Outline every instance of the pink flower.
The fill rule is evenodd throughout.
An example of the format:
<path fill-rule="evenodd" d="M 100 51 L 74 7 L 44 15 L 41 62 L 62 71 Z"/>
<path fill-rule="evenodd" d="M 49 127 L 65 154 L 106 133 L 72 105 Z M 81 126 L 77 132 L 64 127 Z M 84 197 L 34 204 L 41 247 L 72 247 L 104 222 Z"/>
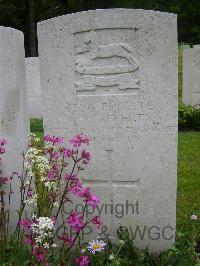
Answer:
<path fill-rule="evenodd" d="M 60 170 L 58 165 L 57 164 L 53 164 L 53 166 L 51 170 L 49 170 L 48 174 L 47 172 L 47 177 L 49 181 L 54 181 L 57 177 L 58 179 L 59 170 Z"/>
<path fill-rule="evenodd" d="M 73 237 L 68 236 L 68 234 L 64 233 L 63 232 L 62 236 L 58 236 L 58 239 L 62 240 L 64 244 L 64 245 L 69 246 L 71 246 L 73 243 L 75 238 Z"/>
<path fill-rule="evenodd" d="M 94 194 L 91 194 L 91 196 L 85 200 L 87 205 L 91 206 L 92 208 L 96 208 L 100 202 L 100 200 L 98 196 Z"/>
<path fill-rule="evenodd" d="M 0 177 L 0 185 L 5 184 L 9 181 L 9 178 L 7 177 Z"/>
<path fill-rule="evenodd" d="M 70 183 L 69 191 L 75 195 L 77 196 L 81 196 L 82 192 L 82 183 L 80 179 L 75 175 L 73 175 L 65 174 L 64 176 L 64 180 L 68 181 L 72 181 Z"/>
<path fill-rule="evenodd" d="M 80 266 L 88 266 L 89 264 L 89 257 L 87 256 L 80 256 L 75 259 L 75 263 Z"/>
<path fill-rule="evenodd" d="M 6 151 L 4 147 L 3 146 L 8 142 L 4 139 L 0 139 L 0 154 L 4 154 Z M 0 160 L 1 162 L 1 157 Z"/>
<path fill-rule="evenodd" d="M 57 152 L 53 152 L 51 155 L 53 160 L 57 160 L 59 157 L 59 153 Z"/>
<path fill-rule="evenodd" d="M 54 144 L 58 144 L 56 145 L 63 143 L 64 139 L 63 137 L 57 136 L 59 137 L 54 137 L 54 141 L 53 139 Z"/>
<path fill-rule="evenodd" d="M 81 146 L 81 144 L 85 144 L 89 145 L 90 140 L 85 134 L 84 136 L 81 132 L 81 134 L 78 134 L 68 141 L 72 144 L 73 147 L 77 148 Z"/>
<path fill-rule="evenodd" d="M 56 216 L 53 216 L 52 219 L 54 225 L 55 225 L 57 220 L 56 221 Z"/>
<path fill-rule="evenodd" d="M 29 219 L 25 218 L 27 219 L 23 219 L 19 221 L 19 225 L 21 226 L 21 225 L 27 229 L 31 229 L 30 228 L 32 224 L 32 223 Z"/>
<path fill-rule="evenodd" d="M 91 194 L 91 189 L 89 188 L 83 188 L 81 192 L 81 197 L 86 197 L 87 198 L 91 197 L 92 193 Z"/>
<path fill-rule="evenodd" d="M 19 226 L 23 226 L 25 230 L 25 233 L 26 237 L 25 242 L 26 242 L 28 243 L 30 239 L 30 230 L 32 223 L 29 219 L 25 218 L 27 219 L 23 219 L 19 221 Z"/>
<path fill-rule="evenodd" d="M 82 137 L 82 143 L 89 145 L 90 140 L 92 140 L 86 135 L 81 135 Z"/>
<path fill-rule="evenodd" d="M 44 139 L 45 141 L 50 142 L 56 145 L 58 145 L 62 143 L 63 143 L 64 139 L 63 137 L 57 136 L 59 137 L 51 136 L 49 134 L 45 136 Z"/>
<path fill-rule="evenodd" d="M 30 190 L 27 192 L 27 196 L 31 198 L 33 195 L 32 191 Z"/>
<path fill-rule="evenodd" d="M 64 176 L 64 180 L 69 181 L 67 180 L 72 180 L 79 181 L 79 179 L 76 175 L 66 174 Z"/>
<path fill-rule="evenodd" d="M 47 177 L 49 181 L 55 180 L 56 176 L 56 173 L 52 170 L 51 170 L 47 173 Z"/>
<path fill-rule="evenodd" d="M 84 158 L 83 163 L 86 164 L 90 161 L 91 157 L 90 153 L 85 151 L 86 150 L 83 150 L 81 155 L 82 155 L 83 160 Z"/>
<path fill-rule="evenodd" d="M 52 138 L 49 134 L 44 136 L 44 140 L 48 142 L 52 142 L 53 139 Z"/>
<path fill-rule="evenodd" d="M 67 219 L 67 221 L 70 225 L 71 228 L 76 232 L 80 232 L 84 226 L 83 219 L 82 221 L 82 216 L 78 216 L 77 212 L 73 211 L 72 211 L 70 215 Z"/>
<path fill-rule="evenodd" d="M 5 149 L 4 147 L 0 147 L 0 154 L 4 154 L 6 150 Z"/>
<path fill-rule="evenodd" d="M 37 259 L 38 263 L 42 263 L 45 257 L 47 252 L 45 248 L 42 246 L 39 247 L 35 246 L 32 250 L 32 255 L 34 255 Z"/>
<path fill-rule="evenodd" d="M 73 210 L 67 220 L 68 222 L 68 224 L 69 222 L 71 226 L 72 224 L 72 226 L 78 224 L 79 222 L 79 218 L 78 214 L 74 211 Z"/>
<path fill-rule="evenodd" d="M 29 244 L 33 245 L 34 242 L 33 241 L 31 238 L 31 236 L 32 235 L 29 234 L 25 235 L 25 240 L 23 241 L 25 244 Z"/>
<path fill-rule="evenodd" d="M 71 186 L 69 190 L 69 191 L 75 195 L 76 196 L 77 196 L 81 197 L 82 191 L 82 182 L 80 181 L 73 181 L 71 184 Z"/>
<path fill-rule="evenodd" d="M 103 221 L 101 220 L 99 216 L 95 216 L 92 220 L 92 223 L 97 227 L 95 228 L 100 229 L 103 224 Z"/>
<path fill-rule="evenodd" d="M 4 139 L 0 139 L 0 145 L 2 146 L 8 143 L 7 142 L 5 139 Z"/>
<path fill-rule="evenodd" d="M 74 150 L 72 149 L 70 149 L 63 147 L 61 150 L 62 153 L 65 159 L 66 158 L 72 157 L 72 156 L 74 152 Z"/>

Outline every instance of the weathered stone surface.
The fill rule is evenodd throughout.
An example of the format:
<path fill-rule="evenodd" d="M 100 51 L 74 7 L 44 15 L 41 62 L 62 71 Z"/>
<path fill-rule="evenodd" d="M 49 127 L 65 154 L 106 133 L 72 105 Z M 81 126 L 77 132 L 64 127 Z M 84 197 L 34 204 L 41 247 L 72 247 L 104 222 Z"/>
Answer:
<path fill-rule="evenodd" d="M 92 137 L 92 143 L 90 149 L 93 157 L 91 164 L 82 176 L 86 184 L 91 187 L 102 197 L 102 215 L 108 228 L 107 232 L 114 236 L 120 224 L 128 226 L 129 233 L 133 232 L 133 239 L 135 230 L 139 225 L 141 232 L 145 231 L 143 239 L 136 232 L 135 244 L 139 247 L 148 247 L 153 251 L 159 251 L 168 248 L 174 240 L 176 220 L 176 184 L 177 144 L 177 38 L 176 15 L 172 14 L 151 11 L 119 9 L 112 10 L 99 10 L 78 13 L 60 17 L 41 22 L 38 26 L 41 82 L 43 92 L 44 112 L 44 125 L 46 133 L 60 134 L 67 139 L 76 133 L 85 133 Z M 113 215 L 111 208 L 106 211 L 104 204 L 114 204 Z M 131 206 L 127 207 L 127 203 L 136 205 L 134 213 Z M 124 208 L 124 213 L 120 216 L 120 209 Z"/>
<path fill-rule="evenodd" d="M 196 105 L 200 105 L 200 45 L 194 45 L 194 47 L 192 48 L 184 49 L 183 52 L 183 90 L 182 95 L 183 101 L 185 104 Z"/>
<path fill-rule="evenodd" d="M 1 168 L 3 176 L 10 176 L 14 171 L 20 174 L 22 169 L 22 153 L 26 146 L 26 142 L 29 126 L 27 112 L 27 100 L 25 84 L 24 43 L 23 33 L 12 28 L 0 27 L 0 59 L 1 57 L 0 66 L 0 138 L 4 138 L 9 142 L 6 146 L 7 153 L 3 157 L 0 168 Z M 14 192 L 11 196 L 11 211 L 13 211 L 10 217 L 11 226 L 14 227 L 16 220 L 17 214 L 14 210 L 18 209 L 20 202 L 19 181 L 17 177 L 15 176 L 12 187 Z M 10 190 L 7 187 L 7 192 Z M 7 203 L 7 208 L 8 206 L 8 200 Z"/>
<path fill-rule="evenodd" d="M 32 118 L 42 118 L 42 109 L 41 94 L 40 77 L 39 62 L 39 58 L 35 57 L 30 57 L 25 59 L 26 69 L 26 78 L 28 101 L 28 105 L 29 117 Z"/>

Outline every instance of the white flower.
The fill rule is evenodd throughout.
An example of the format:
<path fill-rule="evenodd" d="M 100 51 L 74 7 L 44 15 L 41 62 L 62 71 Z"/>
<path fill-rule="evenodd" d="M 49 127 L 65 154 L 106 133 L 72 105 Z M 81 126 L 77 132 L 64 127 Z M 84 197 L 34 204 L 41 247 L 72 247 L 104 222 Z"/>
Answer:
<path fill-rule="evenodd" d="M 51 245 L 51 247 L 56 248 L 58 245 L 54 243 Z"/>
<path fill-rule="evenodd" d="M 32 217 L 32 219 L 35 219 L 37 217 L 33 212 Z"/>
<path fill-rule="evenodd" d="M 38 194 L 37 196 L 36 192 L 33 196 L 25 200 L 24 201 L 25 204 L 31 206 L 36 207 L 37 205 Z"/>
<path fill-rule="evenodd" d="M 48 249 L 49 248 L 49 244 L 46 242 L 43 244 L 44 248 Z"/>
<path fill-rule="evenodd" d="M 100 252 L 105 249 L 106 243 L 102 240 L 91 240 L 93 241 L 89 242 L 89 246 L 87 247 L 89 251 L 93 254 L 97 253 L 95 252 Z"/>
<path fill-rule="evenodd" d="M 29 186 L 30 185 L 30 181 L 26 180 L 28 181 L 25 181 L 25 186 Z"/>
<path fill-rule="evenodd" d="M 39 217 L 38 220 L 39 223 L 38 226 L 40 229 L 46 229 L 50 230 L 54 229 L 54 224 L 52 220 L 53 219 L 51 219 L 48 217 Z"/>
<path fill-rule="evenodd" d="M 50 238 L 54 236 L 53 235 L 50 231 L 48 234 L 49 239 Z"/>
<path fill-rule="evenodd" d="M 197 220 L 198 219 L 197 215 L 194 214 L 190 216 L 190 219 L 193 220 Z"/>
<path fill-rule="evenodd" d="M 30 147 L 27 152 L 25 156 L 24 166 L 27 173 L 27 176 L 32 177 L 34 176 L 34 171 L 37 171 L 37 173 L 40 177 L 41 181 L 44 182 L 47 180 L 47 174 L 51 167 L 49 163 L 49 160 L 43 155 L 41 155 L 41 150 L 31 147 Z"/>
<path fill-rule="evenodd" d="M 124 245 L 126 243 L 122 240 L 121 240 L 118 242 L 122 245 Z"/>
<path fill-rule="evenodd" d="M 85 249 L 81 249 L 80 252 L 82 254 L 84 254 L 86 250 Z"/>
<path fill-rule="evenodd" d="M 31 144 L 31 142 L 35 140 L 36 139 L 36 135 L 32 133 L 29 133 L 27 137 L 27 142 Z"/>
<path fill-rule="evenodd" d="M 59 207 L 59 203 L 58 202 L 54 202 L 53 205 L 53 206 L 58 208 Z"/>
<path fill-rule="evenodd" d="M 44 183 L 44 186 L 49 190 L 54 190 L 54 192 L 57 188 L 57 183 L 56 182 L 52 182 L 48 181 Z"/>
<path fill-rule="evenodd" d="M 114 260 L 114 255 L 112 253 L 109 257 L 110 262 L 111 261 Z"/>
<path fill-rule="evenodd" d="M 53 232 L 55 228 L 54 222 L 48 217 L 40 217 L 34 220 L 36 220 L 36 223 L 33 223 L 31 226 L 31 230 L 35 237 L 36 244 L 42 245 L 46 248 L 49 248 L 49 243 L 53 236 Z"/>
<path fill-rule="evenodd" d="M 37 243 L 41 243 L 42 241 L 42 240 L 41 236 L 39 236 L 35 238 L 35 240 Z"/>

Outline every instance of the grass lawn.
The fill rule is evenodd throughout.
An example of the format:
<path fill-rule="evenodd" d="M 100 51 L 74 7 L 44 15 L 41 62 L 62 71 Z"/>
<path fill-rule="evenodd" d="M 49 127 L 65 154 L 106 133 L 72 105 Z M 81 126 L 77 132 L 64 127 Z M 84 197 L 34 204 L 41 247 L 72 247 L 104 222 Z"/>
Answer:
<path fill-rule="evenodd" d="M 177 204 L 177 228 L 179 232 L 190 224 L 190 214 L 198 214 L 200 217 L 200 132 L 179 132 L 178 159 L 178 181 Z M 38 137 L 43 138 L 42 124 L 41 120 L 31 119 L 31 131 L 35 133 Z M 200 235 L 200 225 L 198 229 L 199 237 Z"/>
<path fill-rule="evenodd" d="M 178 159 L 178 180 L 177 203 L 177 229 L 181 229 L 186 226 L 187 226 L 189 217 L 192 214 L 197 214 L 200 218 L 200 132 L 179 132 L 179 136 Z M 200 238 L 200 227 L 198 223 L 198 235 Z"/>

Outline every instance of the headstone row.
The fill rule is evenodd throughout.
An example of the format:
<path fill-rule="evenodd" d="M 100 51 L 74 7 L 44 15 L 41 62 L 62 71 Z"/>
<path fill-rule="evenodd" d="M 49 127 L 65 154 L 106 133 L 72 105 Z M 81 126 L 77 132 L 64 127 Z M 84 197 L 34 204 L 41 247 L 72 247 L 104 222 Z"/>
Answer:
<path fill-rule="evenodd" d="M 27 137 L 29 130 L 29 125 L 26 88 L 25 80 L 24 47 L 24 37 L 22 32 L 11 28 L 0 27 L 0 138 L 3 138 L 7 140 L 6 151 L 3 161 L 0 161 L 1 175 L 9 177 L 15 170 L 20 174 L 22 170 L 22 152 L 25 150 Z M 17 212 L 13 211 L 20 208 L 20 202 L 19 180 L 16 176 L 13 180 L 12 190 L 13 189 L 12 199 L 10 209 L 13 212 L 10 219 L 13 227 L 17 220 Z M 6 190 L 9 191 L 9 186 Z"/>
<path fill-rule="evenodd" d="M 200 107 L 200 45 L 194 45 L 193 48 L 188 48 L 183 50 L 183 91 L 182 95 L 183 101 L 185 104 L 194 105 L 199 105 Z"/>
<path fill-rule="evenodd" d="M 28 108 L 29 118 L 36 118 L 41 119 L 42 117 L 42 101 L 41 94 L 40 77 L 39 62 L 39 58 L 37 57 L 30 57 L 25 59 L 26 73 L 26 82 L 27 90 L 28 104 Z"/>

